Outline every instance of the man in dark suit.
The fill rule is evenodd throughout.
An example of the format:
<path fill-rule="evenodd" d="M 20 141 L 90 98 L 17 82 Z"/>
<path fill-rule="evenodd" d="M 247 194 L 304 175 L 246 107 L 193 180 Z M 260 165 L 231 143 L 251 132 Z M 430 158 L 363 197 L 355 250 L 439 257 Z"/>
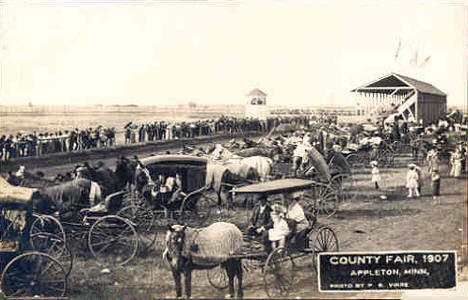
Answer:
<path fill-rule="evenodd" d="M 267 200 L 267 195 L 261 194 L 257 199 L 258 201 L 255 206 L 250 219 L 250 224 L 248 229 L 249 235 L 261 235 L 267 225 L 271 223 L 271 207 Z"/>

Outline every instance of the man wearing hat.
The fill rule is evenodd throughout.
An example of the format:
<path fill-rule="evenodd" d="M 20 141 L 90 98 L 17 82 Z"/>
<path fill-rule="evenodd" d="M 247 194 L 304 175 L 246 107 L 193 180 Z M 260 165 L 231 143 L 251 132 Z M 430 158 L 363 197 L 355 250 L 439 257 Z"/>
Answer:
<path fill-rule="evenodd" d="M 250 219 L 250 223 L 248 231 L 250 235 L 259 235 L 271 221 L 271 214 L 272 210 L 269 204 L 267 199 L 267 195 L 261 193 L 256 200 L 258 200 L 253 210 L 252 215 Z"/>
<path fill-rule="evenodd" d="M 306 217 L 303 209 L 299 202 L 299 201 L 303 195 L 303 191 L 296 191 L 288 194 L 286 199 L 288 204 L 287 208 L 286 219 L 290 220 L 295 223 L 292 224 L 293 228 L 289 228 L 295 233 L 295 242 L 298 249 L 303 249 L 305 246 L 305 238 L 308 232 L 310 226 L 309 222 Z"/>
<path fill-rule="evenodd" d="M 294 175 L 297 175 L 297 172 L 300 168 L 305 157 L 306 157 L 308 149 L 311 147 L 310 144 L 302 142 L 298 144 L 293 152 L 293 159 L 292 157 L 293 165 L 293 169 Z"/>

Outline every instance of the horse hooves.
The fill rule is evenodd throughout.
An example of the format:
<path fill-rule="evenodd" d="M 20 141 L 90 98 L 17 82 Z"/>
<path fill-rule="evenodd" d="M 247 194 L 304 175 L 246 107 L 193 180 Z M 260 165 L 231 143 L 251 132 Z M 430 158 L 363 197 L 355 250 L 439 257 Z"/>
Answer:
<path fill-rule="evenodd" d="M 225 299 L 233 299 L 234 298 L 233 295 L 229 294 L 226 294 L 225 297 Z"/>

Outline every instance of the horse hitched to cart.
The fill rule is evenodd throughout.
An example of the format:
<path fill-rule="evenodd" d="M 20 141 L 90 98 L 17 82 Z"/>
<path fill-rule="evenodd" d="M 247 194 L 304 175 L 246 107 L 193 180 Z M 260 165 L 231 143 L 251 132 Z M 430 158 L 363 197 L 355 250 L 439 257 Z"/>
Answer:
<path fill-rule="evenodd" d="M 201 228 L 196 228 L 179 225 L 169 226 L 166 238 L 166 249 L 163 255 L 164 260 L 168 262 L 174 278 L 177 298 L 182 295 L 181 274 L 185 276 L 185 291 L 187 296 L 191 297 L 191 271 L 196 270 L 207 270 L 208 279 L 211 285 L 218 289 L 224 289 L 229 287 L 229 296 L 234 296 L 234 277 L 238 278 L 237 297 L 242 297 L 243 293 L 242 289 L 243 269 L 256 265 L 245 263 L 247 261 L 256 261 L 263 277 L 263 284 L 265 291 L 269 297 L 288 296 L 295 284 L 295 272 L 301 271 L 306 272 L 315 271 L 316 257 L 320 252 L 334 252 L 339 250 L 338 239 L 334 231 L 328 226 L 320 226 L 316 221 L 316 213 L 304 210 L 308 226 L 297 231 L 295 223 L 288 220 L 289 232 L 285 237 L 284 245 L 269 250 L 261 240 L 251 234 L 247 223 L 243 232 L 234 224 L 222 222 L 217 222 L 207 227 Z M 302 194 L 301 191 L 306 191 L 315 185 L 315 181 L 300 179 L 281 179 L 244 186 L 235 189 L 235 194 L 252 194 L 255 198 L 268 197 L 268 202 L 275 205 L 283 204 L 285 195 L 298 192 L 304 197 L 297 202 L 304 206 L 309 200 L 306 193 Z"/>
<path fill-rule="evenodd" d="M 39 197 L 37 189 L 12 186 L 4 179 L 0 178 L 0 232 L 0 293 L 7 297 L 62 297 L 66 295 L 67 289 L 67 279 L 72 263 L 72 257 L 63 240 L 56 236 L 51 236 L 44 232 L 36 232 L 33 238 L 36 242 L 35 248 L 31 242 L 30 228 L 35 218 L 33 214 L 34 203 Z"/>

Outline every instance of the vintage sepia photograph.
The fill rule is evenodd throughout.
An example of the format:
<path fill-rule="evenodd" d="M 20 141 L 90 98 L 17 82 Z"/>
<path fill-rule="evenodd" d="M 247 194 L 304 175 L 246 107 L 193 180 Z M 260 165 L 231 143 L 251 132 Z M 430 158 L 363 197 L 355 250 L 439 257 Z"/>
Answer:
<path fill-rule="evenodd" d="M 468 299 L 467 248 L 467 171 L 468 3 L 460 1 L 280 0 L 168 0 L 24 1 L 0 0 L 0 299 L 98 300 L 109 299 L 356 299 Z"/>

